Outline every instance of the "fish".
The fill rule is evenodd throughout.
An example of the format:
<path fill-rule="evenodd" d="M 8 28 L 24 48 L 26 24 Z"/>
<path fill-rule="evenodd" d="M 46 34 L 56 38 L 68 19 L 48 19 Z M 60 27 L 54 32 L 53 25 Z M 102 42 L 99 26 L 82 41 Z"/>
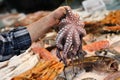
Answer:
<path fill-rule="evenodd" d="M 114 34 L 120 33 L 120 26 L 105 26 L 107 27 L 103 27 L 103 31 L 107 33 L 116 33 Z"/>
<path fill-rule="evenodd" d="M 69 66 L 65 68 L 65 72 L 63 72 L 59 75 L 57 76 L 55 80 L 74 80 L 72 79 L 76 78 L 77 75 L 83 72 L 83 70 L 79 70 L 79 67 L 77 66 L 74 67 L 74 72 L 73 70 L 73 66 Z"/>
<path fill-rule="evenodd" d="M 88 77 L 86 78 L 80 80 L 97 80 L 94 78 Z"/>
<path fill-rule="evenodd" d="M 39 54 L 39 56 L 40 58 L 45 60 L 49 60 L 53 59 L 57 60 L 59 59 L 55 56 L 45 48 L 40 47 L 36 42 L 32 47 L 32 51 L 37 54 Z"/>
<path fill-rule="evenodd" d="M 110 45 L 108 40 L 103 40 L 95 42 L 94 42 L 90 44 L 89 44 L 83 46 L 83 50 L 88 51 L 90 52 L 99 50 L 104 49 L 109 47 L 109 45 Z"/>
<path fill-rule="evenodd" d="M 72 80 L 103 80 L 107 75 L 108 77 L 108 73 L 98 73 L 94 71 L 90 72 L 84 72 L 78 75 L 77 76 L 77 77 Z"/>
<path fill-rule="evenodd" d="M 5 62 L 0 62 L 0 69 L 1 69 L 7 66 L 8 65 L 8 61 L 3 61 Z"/>
<path fill-rule="evenodd" d="M 108 73 L 102 73 L 101 71 L 101 73 L 93 71 L 91 72 L 86 72 L 85 70 L 81 70 L 80 72 L 76 74 L 77 75 L 73 77 L 71 76 L 75 74 L 72 73 L 72 71 L 70 71 L 72 69 L 67 69 L 70 70 L 67 72 L 71 72 L 70 73 L 65 76 L 68 78 L 64 78 L 66 77 L 62 75 L 57 76 L 55 80 L 103 80 L 107 75 L 108 77 Z M 63 73 L 62 72 L 62 74 L 63 74 Z"/>
<path fill-rule="evenodd" d="M 100 56 L 93 56 L 89 57 L 85 57 L 83 61 L 80 63 L 79 67 L 84 69 L 88 72 L 94 70 L 101 72 L 114 72 L 118 71 L 118 67 L 119 63 L 114 59 L 108 57 Z M 74 65 L 77 65 L 78 67 L 78 61 L 76 60 L 74 60 Z M 69 65 L 71 65 L 70 63 Z"/>
<path fill-rule="evenodd" d="M 58 76 L 56 80 L 62 80 L 60 79 L 65 80 L 80 80 L 84 79 L 82 80 L 86 79 L 86 80 L 90 78 L 94 80 L 94 79 L 97 80 L 103 80 L 109 73 L 113 72 L 117 72 L 118 70 L 118 63 L 117 61 L 113 59 L 108 57 L 98 56 L 94 56 L 90 57 L 85 57 L 82 62 L 78 63 L 78 60 L 77 59 L 72 62 L 74 62 L 74 66 L 73 67 L 70 61 L 68 67 L 65 68 L 65 72 L 63 72 Z M 73 70 L 74 67 L 74 72 Z M 84 76 L 85 75 L 87 76 Z"/>
<path fill-rule="evenodd" d="M 115 50 L 119 55 L 120 53 L 120 40 L 115 42 L 109 47 Z"/>
<path fill-rule="evenodd" d="M 38 64 L 34 67 L 31 69 L 27 71 L 12 78 L 12 80 L 26 80 L 24 79 L 31 80 L 54 80 L 55 77 L 63 71 L 64 65 L 63 63 L 53 60 L 40 60 Z"/>
<path fill-rule="evenodd" d="M 117 41 L 111 44 L 108 48 L 99 50 L 94 53 L 98 56 L 102 56 L 109 57 L 115 59 L 119 62 L 120 62 L 120 53 L 118 49 L 117 51 L 117 47 L 119 50 L 120 46 L 120 40 L 118 41 Z"/>
<path fill-rule="evenodd" d="M 36 65 L 39 61 L 40 59 L 38 54 L 31 56 L 28 60 L 23 62 L 23 63 L 18 66 L 13 70 L 5 75 L 3 75 L 5 76 L 0 79 L 4 80 L 9 80 L 15 76 L 20 74 L 34 67 L 35 65 L 36 67 Z"/>
<path fill-rule="evenodd" d="M 108 75 L 108 76 L 103 79 L 106 80 L 120 80 L 120 71 L 114 73 L 112 73 Z"/>
<path fill-rule="evenodd" d="M 103 49 L 105 50 L 100 50 L 95 52 L 96 55 L 98 56 L 109 57 L 115 59 L 119 62 L 120 62 L 120 53 L 117 52 L 117 51 L 110 49 Z"/>
<path fill-rule="evenodd" d="M 31 50 L 30 47 L 29 49 L 24 52 L 24 53 L 17 56 L 13 56 L 10 60 L 7 61 L 7 66 L 4 67 L 0 69 L 0 80 L 10 80 L 11 76 L 14 76 L 15 74 L 19 74 L 20 71 L 24 71 L 24 70 L 29 68 L 37 62 L 37 60 L 32 56 L 35 56 Z M 26 65 L 26 66 L 25 65 L 24 63 L 28 63 L 26 62 L 31 62 L 31 65 Z M 19 72 L 20 67 L 21 69 Z M 23 67 L 22 64 L 23 65 L 24 65 Z M 24 67 L 26 67 L 27 66 L 27 68 Z M 22 66 L 23 68 L 22 70 Z"/>

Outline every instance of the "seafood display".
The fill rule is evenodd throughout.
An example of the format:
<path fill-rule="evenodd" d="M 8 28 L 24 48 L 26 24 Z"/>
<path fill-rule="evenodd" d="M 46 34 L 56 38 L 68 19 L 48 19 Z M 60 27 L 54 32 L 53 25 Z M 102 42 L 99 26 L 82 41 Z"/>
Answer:
<path fill-rule="evenodd" d="M 26 16 L 26 14 L 22 13 L 18 13 L 20 14 L 17 13 L 15 14 L 9 14 L 5 16 L 3 17 L 5 18 L 1 18 L 1 20 L 3 23 L 4 24 L 6 25 L 4 26 L 13 26 L 14 24 L 20 20 L 24 19 Z"/>
<path fill-rule="evenodd" d="M 81 14 L 81 20 L 87 22 L 94 22 L 102 20 L 111 12 L 107 10 L 96 11 L 92 13 L 87 13 L 89 12 L 76 10 L 74 11 L 79 13 L 80 16 Z"/>
<path fill-rule="evenodd" d="M 7 14 L 4 16 L 0 16 L 0 25 L 2 22 L 2 24 L 0 27 L 1 28 L 3 29 L 0 29 L 1 32 L 3 32 L 11 30 L 15 28 L 16 27 L 21 26 L 25 26 L 30 24 L 45 16 L 49 14 L 51 12 L 49 11 L 38 11 L 36 12 L 27 14 L 23 13 L 19 13 Z"/>
<path fill-rule="evenodd" d="M 105 32 L 109 32 L 110 34 L 110 32 L 113 33 L 120 33 L 120 26 L 107 26 L 109 27 L 105 26 L 107 27 L 103 27 L 103 31 Z"/>
<path fill-rule="evenodd" d="M 65 18 L 61 20 L 60 25 L 61 29 L 62 28 L 58 33 L 56 40 L 57 54 L 57 55 L 65 64 L 66 65 L 67 65 L 67 61 L 66 63 L 67 57 L 68 55 L 71 56 L 72 59 L 73 55 L 80 57 L 81 55 L 82 53 L 83 55 L 82 46 L 82 39 L 84 35 L 85 37 L 86 33 L 86 32 L 84 28 L 84 24 L 80 19 L 78 15 L 73 13 L 72 11 L 67 9 L 66 11 L 67 11 L 66 17 Z M 61 56 L 60 51 L 64 51 L 63 52 Z"/>
<path fill-rule="evenodd" d="M 118 67 L 119 63 L 114 59 L 107 57 L 91 56 L 93 57 L 85 57 L 82 63 L 79 63 L 83 65 L 78 65 L 78 61 L 76 60 L 74 60 L 75 65 L 74 69 L 76 73 L 77 74 L 74 74 L 72 68 L 74 68 L 70 65 L 72 65 L 70 62 L 69 67 L 66 68 L 66 77 L 64 75 L 64 73 L 62 73 L 58 76 L 56 80 L 61 80 L 61 78 L 64 78 L 63 80 L 65 80 L 65 78 L 67 79 L 68 80 L 84 80 L 86 77 L 86 80 L 87 80 L 88 77 L 88 79 L 89 80 L 89 78 L 93 78 L 93 80 L 95 79 L 96 80 L 102 80 L 111 73 L 116 72 L 117 72 L 119 68 Z M 79 69 L 80 67 L 81 69 L 81 70 Z"/>
<path fill-rule="evenodd" d="M 67 14 L 65 16 L 60 22 L 58 26 L 60 30 L 56 30 L 55 28 L 51 29 L 48 33 L 46 33 L 44 37 L 39 39 L 39 41 L 32 43 L 31 47 L 22 54 L 18 55 L 19 56 L 14 56 L 9 60 L 2 62 L 0 62 L 0 80 L 120 80 L 120 25 L 119 27 L 120 22 L 119 17 L 120 19 L 120 12 L 119 10 L 111 11 L 106 10 L 95 12 L 92 14 L 84 12 L 74 10 L 70 10 L 66 9 Z M 8 26 L 3 29 L 0 30 L 3 31 L 7 31 L 15 27 L 10 27 L 13 26 L 25 26 L 34 22 L 50 13 L 49 11 L 38 11 L 38 12 L 27 14 L 13 14 L 10 18 L 10 15 L 3 17 L 2 18 L 2 22 Z"/>
<path fill-rule="evenodd" d="M 104 80 L 120 80 L 120 71 L 113 73 L 107 76 Z"/>
<path fill-rule="evenodd" d="M 119 16 L 120 18 L 120 10 L 114 10 L 116 11 L 111 11 L 101 22 L 104 24 L 111 24 L 116 25 L 120 25 Z"/>
<path fill-rule="evenodd" d="M 114 72 L 118 71 L 118 65 L 119 65 L 117 61 L 117 60 L 107 57 L 99 56 L 94 56 L 90 57 L 85 57 L 82 63 L 79 64 L 83 64 L 78 66 L 84 68 L 84 70 L 87 70 L 85 71 L 89 72 L 93 70 L 100 72 Z M 76 66 L 78 64 L 76 60 L 74 62 Z"/>
<path fill-rule="evenodd" d="M 58 58 L 50 53 L 47 49 L 40 47 L 37 43 L 33 45 L 32 46 L 32 51 L 37 54 L 39 55 L 39 57 L 45 60 L 53 60 L 51 59 L 55 60 L 58 60 Z"/>
<path fill-rule="evenodd" d="M 105 40 L 101 41 L 94 42 L 90 44 L 83 46 L 83 50 L 93 52 L 91 51 L 95 51 L 103 49 L 108 48 L 110 44 L 109 45 L 109 41 Z"/>
<path fill-rule="evenodd" d="M 27 16 L 23 13 L 18 13 L 20 14 L 17 13 L 15 14 L 7 14 L 1 17 L 0 18 L 0 32 L 4 32 L 14 29 L 15 25 L 15 23 L 19 21 L 21 19 L 25 18 Z"/>
<path fill-rule="evenodd" d="M 47 33 L 46 34 L 44 38 L 40 39 L 39 43 L 40 43 L 42 47 L 47 48 L 55 47 L 56 43 L 55 45 L 55 41 L 57 33 L 57 32 L 54 31 L 56 30 L 53 30 Z"/>
<path fill-rule="evenodd" d="M 64 64 L 53 60 L 48 60 L 50 61 L 41 61 L 33 68 L 28 71 L 17 76 L 12 79 L 13 80 L 54 80 L 55 77 L 60 73 L 61 73 L 64 67 Z"/>
<path fill-rule="evenodd" d="M 82 73 L 77 76 L 74 80 L 104 80 L 104 78 L 109 74 L 107 73 L 99 73 L 94 71 L 92 72 L 86 72 L 88 73 L 84 72 Z"/>
<path fill-rule="evenodd" d="M 10 60 L 6 61 L 8 63 L 4 64 L 6 63 L 2 64 L 3 65 L 0 69 L 0 80 L 9 80 L 15 76 L 28 70 L 32 68 L 38 63 L 40 59 L 38 55 L 32 54 L 34 53 L 29 51 L 31 50 L 29 48 L 26 52 L 18 56 L 13 56 Z"/>
<path fill-rule="evenodd" d="M 85 56 L 82 62 L 76 61 L 75 60 L 79 58 L 73 58 L 70 62 L 75 64 L 73 65 L 71 64 L 66 67 L 65 72 L 64 72 L 57 77 L 56 80 L 89 80 L 103 80 L 109 75 L 113 73 L 115 73 L 119 72 L 120 68 L 119 65 L 120 67 L 119 61 L 120 63 L 120 54 L 119 52 L 115 50 L 116 46 L 119 50 L 120 48 L 120 47 L 117 47 L 119 45 L 120 41 L 119 29 L 119 25 L 116 24 L 114 27 L 114 24 L 112 22 L 107 24 L 102 22 L 102 19 L 101 20 L 97 22 L 90 22 L 91 23 L 92 23 L 89 28 L 89 22 L 86 21 L 85 23 L 85 27 L 86 31 L 90 34 L 89 36 L 85 36 L 83 39 L 84 44 L 81 45 L 83 45 L 82 49 L 89 54 L 93 54 L 89 56 Z M 75 50 L 73 49 L 69 49 L 71 50 L 67 52 L 70 53 L 70 51 Z M 120 75 L 116 75 L 119 76 L 116 80 L 119 79 Z M 113 12 L 111 12 L 107 15 L 110 15 Z M 85 59 L 87 59 L 89 60 L 85 62 Z M 66 41 L 63 41 L 63 45 L 64 43 Z M 105 79 L 108 80 L 109 80 L 109 78 Z M 71 42 L 70 46 L 72 44 Z M 66 56 L 68 56 L 67 53 Z M 97 57 L 94 56 L 97 55 Z M 65 39 L 67 38 L 62 38 Z M 95 57 L 91 57 L 92 56 L 93 56 Z M 111 25 L 112 23 L 112 27 Z M 93 58 L 91 59 L 89 58 Z M 93 61 L 91 60 L 93 59 Z M 83 72 L 82 70 L 83 68 Z M 104 16 L 105 17 L 106 15 Z M 104 17 L 103 19 L 104 20 Z M 80 63 L 82 64 L 79 64 Z"/>
<path fill-rule="evenodd" d="M 10 79 L 17 80 L 23 80 L 27 78 L 28 80 L 31 79 L 37 79 L 48 80 L 46 79 L 52 80 L 60 73 L 61 73 L 64 67 L 64 64 L 59 62 L 58 61 L 57 57 L 52 55 L 49 51 L 37 45 L 37 44 L 38 43 L 34 44 L 24 53 L 18 56 L 15 56 L 10 59 L 10 60 L 3 62 L 1 62 L 0 75 L 0 80 L 12 80 Z M 32 77 L 25 76 L 27 75 L 31 76 Z M 21 77 L 21 75 L 25 75 L 23 76 Z M 16 77 L 15 76 L 18 76 L 18 77 Z M 19 78 L 19 76 L 19 74 L 20 76 Z M 14 77 L 15 77 L 15 78 L 12 78 Z"/>
<path fill-rule="evenodd" d="M 99 50 L 94 53 L 98 56 L 101 56 L 108 57 L 118 60 L 116 61 L 120 61 L 120 53 L 115 50 L 111 48 L 106 49 L 100 50 Z"/>

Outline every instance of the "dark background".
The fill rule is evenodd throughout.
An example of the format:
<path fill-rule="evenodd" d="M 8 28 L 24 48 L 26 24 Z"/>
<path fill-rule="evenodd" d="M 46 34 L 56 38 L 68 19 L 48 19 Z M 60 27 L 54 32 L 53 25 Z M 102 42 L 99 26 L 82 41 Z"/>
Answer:
<path fill-rule="evenodd" d="M 34 12 L 40 10 L 53 10 L 60 6 L 65 0 L 3 0 L 2 4 L 0 5 L 1 11 L 3 6 L 6 7 L 7 11 L 9 11 L 11 9 L 15 9 L 19 12 L 30 13 L 30 12 Z"/>

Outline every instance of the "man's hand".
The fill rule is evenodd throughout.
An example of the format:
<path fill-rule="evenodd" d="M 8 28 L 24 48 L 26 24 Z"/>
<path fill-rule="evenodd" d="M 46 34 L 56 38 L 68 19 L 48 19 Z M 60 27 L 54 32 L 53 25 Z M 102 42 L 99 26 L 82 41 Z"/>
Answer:
<path fill-rule="evenodd" d="M 72 9 L 68 6 L 62 6 L 64 7 L 60 7 L 55 10 L 46 16 L 33 23 L 29 25 L 28 25 L 27 29 L 30 35 L 31 39 L 33 42 L 37 40 L 38 38 L 43 37 L 46 32 L 52 27 L 56 25 L 60 22 L 60 20 L 64 15 L 65 17 L 66 11 L 66 9 Z"/>
<path fill-rule="evenodd" d="M 51 20 L 51 24 L 52 24 L 54 25 L 50 25 L 53 26 L 59 23 L 60 19 L 66 15 L 66 9 L 70 10 L 71 8 L 68 6 L 63 6 L 61 7 L 60 7 L 55 10 L 48 15 L 48 16 Z"/>

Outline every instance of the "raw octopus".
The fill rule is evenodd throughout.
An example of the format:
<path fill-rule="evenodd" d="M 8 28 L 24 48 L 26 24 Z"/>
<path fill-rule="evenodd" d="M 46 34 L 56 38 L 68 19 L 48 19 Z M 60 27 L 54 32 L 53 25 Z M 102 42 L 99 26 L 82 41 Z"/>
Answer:
<path fill-rule="evenodd" d="M 84 24 L 80 19 L 78 15 L 73 13 L 72 10 L 68 9 L 66 9 L 66 16 L 65 18 L 61 20 L 60 25 L 61 30 L 59 31 L 56 39 L 57 53 L 58 58 L 63 61 L 66 66 L 67 64 L 67 60 L 66 62 L 68 55 L 71 59 L 72 61 L 73 57 L 74 56 L 78 56 L 79 60 L 81 56 L 82 57 L 85 53 L 82 49 L 82 39 L 84 35 L 85 37 L 86 33 L 86 32 L 84 28 Z M 61 55 L 60 52 L 60 51 L 63 51 Z"/>

